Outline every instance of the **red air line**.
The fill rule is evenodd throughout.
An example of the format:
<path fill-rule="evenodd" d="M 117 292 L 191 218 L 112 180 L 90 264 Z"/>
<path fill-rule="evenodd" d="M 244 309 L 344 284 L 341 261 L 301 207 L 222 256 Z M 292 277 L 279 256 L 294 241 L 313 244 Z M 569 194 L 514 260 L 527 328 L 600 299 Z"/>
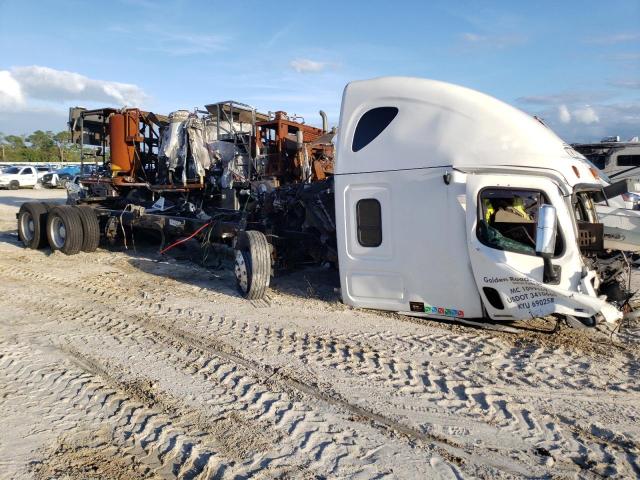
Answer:
<path fill-rule="evenodd" d="M 202 226 L 189 236 L 183 239 L 177 241 L 165 248 L 165 249 L 161 250 L 160 254 L 163 254 L 174 247 L 189 240 L 195 236 L 205 228 L 213 223 L 214 222 L 208 222 L 208 223 Z"/>

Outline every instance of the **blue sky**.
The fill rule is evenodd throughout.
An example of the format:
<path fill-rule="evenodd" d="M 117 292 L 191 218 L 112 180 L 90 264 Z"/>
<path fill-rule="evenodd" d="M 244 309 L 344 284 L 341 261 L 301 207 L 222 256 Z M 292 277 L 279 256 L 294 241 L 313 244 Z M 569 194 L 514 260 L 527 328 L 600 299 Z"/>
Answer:
<path fill-rule="evenodd" d="M 116 0 L 108 2 L 0 0 L 0 132 L 24 134 L 38 128 L 64 130 L 68 106 L 78 105 L 90 107 L 129 104 L 164 113 L 183 108 L 190 109 L 221 100 L 233 99 L 252 104 L 264 111 L 283 110 L 303 116 L 308 123 L 319 124 L 318 109 L 326 110 L 332 124 L 337 124 L 342 90 L 348 81 L 385 75 L 407 75 L 437 79 L 475 88 L 541 117 L 568 142 L 598 140 L 604 135 L 640 136 L 640 0 L 542 2 L 432 1 L 303 2 L 211 1 L 206 2 L 134 0 Z"/>

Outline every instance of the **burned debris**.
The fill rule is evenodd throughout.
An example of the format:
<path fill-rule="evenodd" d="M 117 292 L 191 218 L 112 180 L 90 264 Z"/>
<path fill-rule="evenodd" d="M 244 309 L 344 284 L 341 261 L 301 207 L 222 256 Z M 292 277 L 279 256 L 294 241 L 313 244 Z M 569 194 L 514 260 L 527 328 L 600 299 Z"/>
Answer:
<path fill-rule="evenodd" d="M 302 118 L 288 115 L 283 110 L 265 114 L 248 105 L 231 100 L 207 105 L 204 110 L 171 112 L 167 117 L 135 109 L 71 110 L 69 123 L 74 141 L 97 148 L 97 155 L 105 167 L 101 174 L 82 177 L 72 192 L 72 203 L 93 206 L 106 238 L 112 242 L 125 238 L 129 228 L 151 229 L 160 233 L 162 240 L 161 251 L 167 251 L 174 239 L 186 235 L 229 246 L 241 252 L 236 257 L 236 272 L 242 293 L 250 297 L 262 291 L 274 270 L 288 268 L 303 262 L 337 263 L 333 193 L 333 131 L 329 131 L 325 114 L 321 112 L 323 129 L 307 125 Z M 252 288 L 254 282 L 262 282 L 262 287 Z"/>

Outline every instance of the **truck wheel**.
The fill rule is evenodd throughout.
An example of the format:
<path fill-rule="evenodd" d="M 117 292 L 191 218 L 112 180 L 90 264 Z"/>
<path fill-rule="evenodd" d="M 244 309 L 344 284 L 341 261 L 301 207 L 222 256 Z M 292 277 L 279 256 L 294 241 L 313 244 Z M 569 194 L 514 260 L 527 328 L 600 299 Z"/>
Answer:
<path fill-rule="evenodd" d="M 42 204 L 35 202 L 25 202 L 20 208 L 18 215 L 18 236 L 26 248 L 37 249 L 45 247 L 47 243 L 46 230 L 47 209 Z"/>
<path fill-rule="evenodd" d="M 71 207 L 78 212 L 82 223 L 83 239 L 81 250 L 85 252 L 94 252 L 98 247 L 100 240 L 100 226 L 94 209 L 85 205 Z"/>
<path fill-rule="evenodd" d="M 10 182 L 8 188 L 11 190 L 18 190 L 20 187 L 20 185 L 18 181 L 16 180 L 14 180 Z"/>
<path fill-rule="evenodd" d="M 66 254 L 70 255 L 78 253 L 81 249 L 83 242 L 83 233 L 80 215 L 76 210 L 68 206 L 56 206 L 50 210 L 47 218 L 46 229 L 47 237 L 52 251 L 59 250 Z"/>
<path fill-rule="evenodd" d="M 238 288 L 243 297 L 252 300 L 262 299 L 270 283 L 271 268 L 271 252 L 269 244 L 264 234 L 258 231 L 250 230 L 250 231 L 239 232 L 236 245 L 235 262 L 234 272 L 236 277 Z"/>

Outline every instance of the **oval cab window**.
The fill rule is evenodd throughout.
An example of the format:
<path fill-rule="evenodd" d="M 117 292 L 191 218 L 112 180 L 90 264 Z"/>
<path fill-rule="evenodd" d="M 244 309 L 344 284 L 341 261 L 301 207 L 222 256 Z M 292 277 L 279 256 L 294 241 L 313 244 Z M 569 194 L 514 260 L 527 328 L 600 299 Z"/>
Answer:
<path fill-rule="evenodd" d="M 377 107 L 366 112 L 360 119 L 355 129 L 352 145 L 352 151 L 356 152 L 362 149 L 370 143 L 383 132 L 398 114 L 398 108 L 394 107 Z"/>

